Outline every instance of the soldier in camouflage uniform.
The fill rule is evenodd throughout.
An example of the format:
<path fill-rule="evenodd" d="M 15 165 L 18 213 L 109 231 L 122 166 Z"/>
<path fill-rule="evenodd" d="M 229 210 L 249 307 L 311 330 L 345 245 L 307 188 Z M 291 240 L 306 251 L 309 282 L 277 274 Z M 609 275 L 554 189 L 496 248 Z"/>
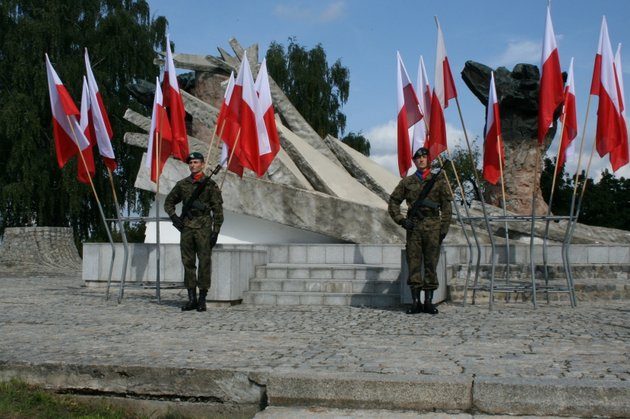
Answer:
<path fill-rule="evenodd" d="M 181 233 L 180 245 L 182 262 L 185 270 L 184 283 L 188 291 L 188 303 L 182 307 L 182 311 L 196 310 L 201 311 L 206 311 L 206 296 L 211 284 L 211 259 L 212 249 L 216 244 L 223 219 L 222 197 L 220 190 L 214 181 L 206 176 L 203 171 L 205 164 L 203 154 L 194 151 L 188 156 L 187 161 L 191 175 L 179 181 L 165 199 L 164 209 L 171 218 L 173 224 Z M 184 207 L 190 209 L 180 217 L 176 213 L 175 207 L 179 202 L 184 202 Z M 206 182 L 196 199 L 188 205 L 186 204 L 200 184 Z M 196 288 L 199 287 L 199 299 L 197 300 Z M 199 258 L 199 268 L 197 273 L 196 262 Z"/>
<path fill-rule="evenodd" d="M 437 315 L 438 310 L 432 303 L 433 292 L 438 288 L 436 269 L 439 258 L 441 244 L 448 232 L 452 212 L 450 191 L 444 174 L 440 174 L 424 201 L 426 205 L 420 206 L 420 211 L 407 218 L 401 213 L 401 203 L 406 200 L 410 209 L 418 198 L 424 186 L 433 175 L 430 171 L 428 160 L 428 150 L 420 147 L 413 157 L 413 161 L 417 169 L 415 173 L 402 179 L 390 196 L 388 211 L 393 220 L 407 230 L 406 243 L 406 255 L 409 272 L 408 283 L 411 289 L 413 305 L 406 313 L 410 314 L 424 312 Z M 420 292 L 425 291 L 424 306 L 420 301 Z M 424 276 L 421 272 L 421 267 L 424 260 Z"/>

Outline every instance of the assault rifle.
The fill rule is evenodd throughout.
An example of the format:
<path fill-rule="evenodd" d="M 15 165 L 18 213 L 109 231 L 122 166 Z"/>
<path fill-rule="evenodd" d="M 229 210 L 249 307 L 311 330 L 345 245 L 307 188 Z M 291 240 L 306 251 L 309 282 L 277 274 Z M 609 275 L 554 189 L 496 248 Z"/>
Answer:
<path fill-rule="evenodd" d="M 184 204 L 182 208 L 182 213 L 181 218 L 184 219 L 188 218 L 191 219 L 193 218 L 191 211 L 193 209 L 203 210 L 203 204 L 198 201 L 198 199 L 206 185 L 209 179 L 210 179 L 219 172 L 222 167 L 219 163 L 212 171 L 209 176 L 207 176 L 201 181 L 199 183 L 189 198 Z"/>

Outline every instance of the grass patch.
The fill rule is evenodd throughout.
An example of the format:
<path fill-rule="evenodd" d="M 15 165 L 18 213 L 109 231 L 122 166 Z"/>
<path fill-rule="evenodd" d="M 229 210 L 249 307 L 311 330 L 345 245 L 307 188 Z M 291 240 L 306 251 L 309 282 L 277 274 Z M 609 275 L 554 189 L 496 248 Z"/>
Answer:
<path fill-rule="evenodd" d="M 0 418 L 21 419 L 43 418 L 50 419 L 57 418 L 106 419 L 129 418 L 143 418 L 134 413 L 102 404 L 91 406 L 85 403 L 81 403 L 69 397 L 63 396 L 17 380 L 0 383 Z"/>

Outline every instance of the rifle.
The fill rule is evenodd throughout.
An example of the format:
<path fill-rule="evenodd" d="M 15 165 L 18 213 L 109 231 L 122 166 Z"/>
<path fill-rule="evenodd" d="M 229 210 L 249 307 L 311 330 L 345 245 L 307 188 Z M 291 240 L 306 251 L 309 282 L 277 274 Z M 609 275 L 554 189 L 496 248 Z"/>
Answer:
<path fill-rule="evenodd" d="M 221 166 L 219 163 L 212 171 L 209 176 L 207 176 L 201 181 L 199 183 L 189 198 L 184 204 L 182 208 L 182 213 L 181 218 L 184 219 L 188 218 L 192 219 L 193 217 L 191 211 L 192 208 L 200 209 L 204 209 L 199 207 L 200 203 L 196 202 L 205 187 L 208 181 L 212 176 L 217 174 L 221 170 Z"/>
<path fill-rule="evenodd" d="M 429 180 L 424 186 L 418 198 L 412 205 L 407 214 L 407 219 L 411 220 L 410 219 L 414 217 L 418 218 L 421 220 L 424 218 L 420 210 L 423 207 L 427 207 L 433 209 L 438 209 L 440 205 L 430 200 L 426 199 L 426 198 L 432 189 L 439 176 L 442 174 L 444 165 L 446 160 L 440 165 L 438 172 L 433 176 Z"/>

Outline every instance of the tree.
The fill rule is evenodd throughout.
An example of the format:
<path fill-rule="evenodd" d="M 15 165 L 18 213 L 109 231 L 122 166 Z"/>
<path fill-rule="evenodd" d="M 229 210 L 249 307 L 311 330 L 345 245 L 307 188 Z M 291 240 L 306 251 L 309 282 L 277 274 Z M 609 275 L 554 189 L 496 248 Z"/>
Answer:
<path fill-rule="evenodd" d="M 346 136 L 341 139 L 341 141 L 352 148 L 369 157 L 370 153 L 370 148 L 371 148 L 369 140 L 360 132 L 356 133 L 350 132 Z"/>
<path fill-rule="evenodd" d="M 320 43 L 310 50 L 298 44 L 295 38 L 289 38 L 289 42 L 286 52 L 283 45 L 276 42 L 271 43 L 266 54 L 267 65 L 269 73 L 299 112 L 322 138 L 329 134 L 336 137 L 344 133 L 346 122 L 346 115 L 340 110 L 347 101 L 349 96 L 349 70 L 341 64 L 339 58 L 332 66 L 328 65 L 326 54 Z"/>
<path fill-rule="evenodd" d="M 452 186 L 456 200 L 461 204 L 464 200 L 469 207 L 475 199 L 479 200 L 479 194 L 483 192 L 486 186 L 486 182 L 481 175 L 481 171 L 478 169 L 480 157 L 479 149 L 475 146 L 473 150 L 473 156 L 471 157 L 469 152 L 458 146 L 451 153 L 451 158 L 457 171 L 457 176 L 461 185 L 464 190 L 463 194 L 458 184 L 457 179 L 450 163 L 444 162 L 444 169 L 448 175 L 449 181 Z M 476 178 L 482 182 L 482 185 L 477 185 Z"/>
<path fill-rule="evenodd" d="M 164 47 L 166 18 L 152 18 L 146 0 L 6 0 L 0 3 L 0 125 L 0 231 L 9 226 L 73 226 L 77 240 L 103 240 L 106 236 L 90 187 L 76 182 L 76 159 L 61 171 L 56 164 L 44 56 L 46 52 L 78 106 L 84 73 L 83 48 L 88 47 L 94 72 L 116 136 L 112 140 L 118 163 L 115 178 L 121 205 L 129 212 L 144 214 L 148 213 L 149 195 L 132 187 L 142 152 L 123 143 L 123 134 L 131 126 L 121 118 L 128 106 L 141 111 L 141 105 L 133 102 L 125 87 L 128 82 L 138 78 L 153 79 L 158 73 L 158 67 L 153 64 L 155 48 Z M 93 182 L 109 218 L 115 216 L 112 197 L 106 170 L 97 156 L 97 173 Z"/>
<path fill-rule="evenodd" d="M 587 178 L 586 191 L 584 195 L 578 221 L 589 225 L 630 230 L 630 220 L 627 216 L 627 209 L 630 205 L 630 181 L 622 177 L 617 178 L 605 168 L 598 183 L 591 178 Z M 557 215 L 569 215 L 571 201 L 575 184 L 574 178 L 566 174 L 563 168 L 557 176 L 552 205 L 552 212 Z M 545 158 L 541 181 L 541 189 L 548 204 L 552 181 L 552 177 L 555 164 L 551 159 Z M 585 179 L 585 174 L 583 170 L 578 179 L 579 183 L 577 192 L 576 205 Z"/>

